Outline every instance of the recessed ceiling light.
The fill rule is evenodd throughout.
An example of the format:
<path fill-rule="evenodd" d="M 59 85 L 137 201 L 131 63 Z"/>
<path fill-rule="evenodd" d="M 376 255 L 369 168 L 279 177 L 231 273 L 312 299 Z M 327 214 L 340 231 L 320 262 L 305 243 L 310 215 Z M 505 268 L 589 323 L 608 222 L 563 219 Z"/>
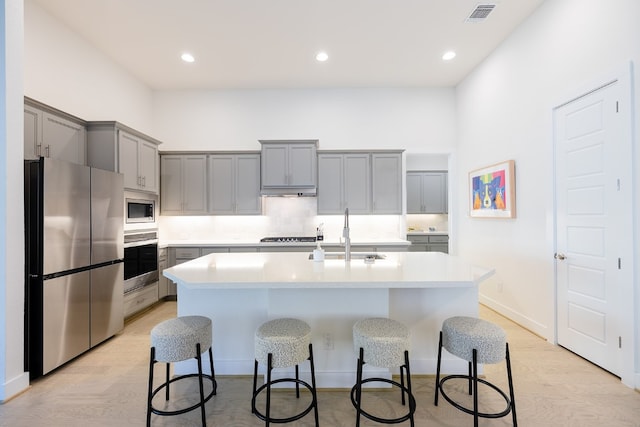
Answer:
<path fill-rule="evenodd" d="M 324 62 L 328 60 L 328 55 L 326 52 L 322 51 L 316 54 L 316 60 L 320 62 Z"/>
<path fill-rule="evenodd" d="M 185 62 L 191 63 L 195 61 L 195 59 L 193 55 L 189 53 L 184 53 L 181 55 L 181 59 Z"/>
<path fill-rule="evenodd" d="M 456 54 L 454 51 L 449 51 L 445 53 L 444 53 L 442 57 L 443 60 L 446 61 L 453 60 L 451 59 L 455 58 Z"/>

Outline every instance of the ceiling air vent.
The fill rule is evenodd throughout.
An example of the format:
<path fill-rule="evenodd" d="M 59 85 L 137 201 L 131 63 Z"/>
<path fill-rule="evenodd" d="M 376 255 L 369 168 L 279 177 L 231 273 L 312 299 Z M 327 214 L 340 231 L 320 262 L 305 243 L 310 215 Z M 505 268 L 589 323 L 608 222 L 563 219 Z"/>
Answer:
<path fill-rule="evenodd" d="M 493 10 L 497 4 L 478 4 L 474 10 L 470 14 L 466 19 L 465 22 L 476 23 L 484 21 Z"/>

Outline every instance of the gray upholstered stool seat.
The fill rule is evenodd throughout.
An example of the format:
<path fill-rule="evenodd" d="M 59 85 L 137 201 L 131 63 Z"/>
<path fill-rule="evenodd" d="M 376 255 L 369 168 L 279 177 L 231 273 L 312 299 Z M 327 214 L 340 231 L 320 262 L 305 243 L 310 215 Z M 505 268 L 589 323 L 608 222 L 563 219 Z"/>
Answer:
<path fill-rule="evenodd" d="M 505 360 L 506 339 L 506 335 L 502 328 L 490 322 L 481 319 L 470 317 L 459 316 L 449 318 L 444 321 L 442 325 L 443 343 L 444 348 L 452 354 L 462 359 L 473 362 L 473 349 L 477 350 L 477 363 L 487 364 L 494 364 Z"/>
<path fill-rule="evenodd" d="M 388 368 L 402 366 L 404 363 L 404 352 L 409 349 L 410 344 L 409 339 L 409 331 L 407 327 L 399 322 L 385 318 L 368 318 L 357 321 L 353 328 L 353 343 L 356 354 L 362 346 L 364 350 L 364 363 L 374 366 Z"/>
<path fill-rule="evenodd" d="M 351 400 L 357 412 L 356 427 L 360 425 L 360 416 L 362 415 L 374 421 L 388 424 L 393 423 L 399 423 L 409 419 L 414 426 L 414 420 L 413 416 L 416 408 L 416 403 L 411 391 L 411 386 L 409 362 L 410 335 L 409 330 L 403 323 L 387 318 L 366 318 L 356 322 L 353 327 L 353 340 L 354 350 L 359 354 L 358 361 L 356 383 L 351 391 Z M 382 418 L 374 415 L 362 408 L 362 385 L 368 382 L 385 382 L 400 388 L 401 392 L 402 404 L 405 405 L 405 392 L 409 397 L 409 409 L 407 413 L 397 418 Z M 364 364 L 385 368 L 400 367 L 400 383 L 386 378 L 370 377 L 363 380 L 363 368 Z M 405 370 L 407 383 L 405 387 Z"/>
<path fill-rule="evenodd" d="M 313 409 L 315 417 L 315 425 L 318 427 L 319 423 L 313 354 L 311 339 L 311 328 L 307 323 L 301 320 L 292 318 L 281 318 L 268 321 L 257 328 L 254 341 L 255 353 L 254 376 L 253 380 L 252 413 L 265 422 L 266 427 L 271 423 L 286 423 L 298 420 L 305 416 Z M 300 398 L 299 385 L 305 386 L 311 393 L 311 402 L 306 408 L 294 415 L 284 418 L 276 418 L 271 416 L 271 390 L 273 385 L 279 383 L 295 383 L 296 398 Z M 272 379 L 272 369 L 277 368 L 283 368 L 295 366 L 295 378 L 284 378 Z M 299 378 L 299 365 L 308 359 L 310 363 L 311 384 Z M 265 382 L 261 387 L 257 387 L 258 365 L 263 364 L 266 368 L 267 377 Z M 259 394 L 266 389 L 266 398 L 265 413 L 260 412 L 256 407 L 256 400 Z"/>
<path fill-rule="evenodd" d="M 438 398 L 440 394 L 457 409 L 474 416 L 474 426 L 478 427 L 478 418 L 499 418 L 511 413 L 514 427 L 517 427 L 516 412 L 509 349 L 504 330 L 499 326 L 487 321 L 473 317 L 457 316 L 446 319 L 443 323 L 440 335 L 437 364 L 434 405 L 438 406 Z M 506 360 L 509 397 L 495 385 L 485 379 L 478 377 L 478 364 L 494 364 Z M 478 398 L 478 384 L 484 384 L 502 396 L 506 404 L 506 408 L 500 412 L 487 413 L 479 411 Z M 455 401 L 446 392 L 444 386 L 449 380 L 462 379 L 468 381 L 469 395 L 473 395 L 473 408 L 468 408 Z M 451 354 L 468 362 L 468 375 L 448 375 L 440 379 L 440 373 L 443 347 Z"/>
<path fill-rule="evenodd" d="M 287 318 L 282 318 L 269 321 L 263 324 L 256 330 L 255 337 L 255 357 L 258 362 L 267 365 L 268 354 L 272 354 L 272 367 L 277 368 L 295 366 L 307 360 L 309 356 L 309 345 L 311 341 L 311 328 L 307 323 L 299 319 Z"/>
<path fill-rule="evenodd" d="M 183 414 L 199 407 L 201 411 L 202 424 L 206 427 L 205 403 L 215 395 L 217 387 L 213 363 L 212 344 L 212 320 L 203 316 L 183 316 L 161 322 L 152 329 L 150 335 L 151 344 L 147 409 L 147 426 L 150 426 L 152 412 L 157 415 L 168 416 Z M 191 406 L 175 410 L 161 410 L 153 405 L 154 396 L 164 389 L 165 393 L 165 401 L 169 400 L 171 384 L 177 381 L 197 376 L 199 389 L 199 401 Z M 194 358 L 197 360 L 198 372 L 176 376 L 170 379 L 170 363 L 183 361 Z M 153 385 L 154 375 L 154 365 L 159 362 L 166 362 L 166 378 L 164 383 L 154 389 Z M 210 375 L 203 373 L 201 354 L 208 350 Z M 205 397 L 203 379 L 209 379 L 211 386 L 210 391 Z"/>
<path fill-rule="evenodd" d="M 151 331 L 151 346 L 155 348 L 155 356 L 157 361 L 162 362 L 177 362 L 190 359 L 194 357 L 194 349 L 198 342 L 203 350 L 211 347 L 212 343 L 212 320 L 203 316 L 183 316 L 177 318 L 166 320 L 155 326 Z"/>

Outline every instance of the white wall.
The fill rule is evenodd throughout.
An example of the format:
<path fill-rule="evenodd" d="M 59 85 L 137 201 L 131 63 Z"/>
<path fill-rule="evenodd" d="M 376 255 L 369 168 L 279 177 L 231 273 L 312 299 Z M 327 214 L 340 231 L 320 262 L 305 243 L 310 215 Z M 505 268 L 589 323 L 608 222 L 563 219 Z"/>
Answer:
<path fill-rule="evenodd" d="M 128 73 L 37 5 L 27 0 L 25 4 L 24 70 L 24 95 L 32 98 L 85 120 L 115 120 L 149 135 L 153 137 L 152 110 L 153 93 L 148 87 L 142 84 Z"/>
<path fill-rule="evenodd" d="M 163 142 L 162 150 L 190 149 L 195 150 L 260 150 L 259 139 L 319 139 L 319 149 L 365 148 L 369 149 L 404 148 L 412 152 L 449 152 L 455 141 L 455 113 L 453 89 L 410 88 L 406 89 L 258 90 L 172 91 L 155 93 L 154 110 L 154 129 Z"/>
<path fill-rule="evenodd" d="M 0 403 L 28 387 L 29 377 L 24 372 L 23 360 L 24 350 L 23 344 L 24 270 L 23 198 L 23 135 L 23 96 L 22 91 L 23 83 L 22 70 L 23 6 L 21 0 L 2 0 L 0 4 L 0 30 L 2 34 L 0 45 L 0 174 L 0 223 L 0 313 Z"/>
<path fill-rule="evenodd" d="M 554 336 L 553 181 L 552 108 L 562 101 L 568 100 L 611 71 L 628 66 L 630 59 L 640 66 L 640 3 L 636 0 L 589 1 L 581 0 L 550 0 L 545 3 L 457 88 L 458 121 L 457 176 L 453 177 L 459 189 L 468 189 L 466 171 L 509 159 L 516 161 L 517 220 L 482 220 L 469 218 L 466 191 L 456 193 L 452 211 L 456 212 L 454 223 L 460 255 L 478 263 L 497 267 L 497 274 L 481 288 L 482 300 L 535 332 L 553 341 Z M 636 91 L 636 112 L 640 110 Z M 635 79 L 639 77 L 636 66 Z"/>

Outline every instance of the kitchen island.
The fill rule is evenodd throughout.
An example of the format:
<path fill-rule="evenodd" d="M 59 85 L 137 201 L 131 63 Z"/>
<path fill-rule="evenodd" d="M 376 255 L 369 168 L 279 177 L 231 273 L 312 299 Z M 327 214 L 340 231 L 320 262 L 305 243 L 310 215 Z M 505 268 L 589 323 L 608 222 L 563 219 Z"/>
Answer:
<path fill-rule="evenodd" d="M 339 255 L 327 253 L 324 262 L 312 261 L 306 252 L 273 252 L 269 253 L 214 253 L 164 270 L 163 275 L 177 283 L 177 315 L 204 315 L 213 319 L 213 347 L 216 373 L 224 375 L 252 375 L 254 360 L 253 351 L 254 333 L 257 327 L 267 320 L 278 317 L 298 317 L 311 325 L 318 387 L 342 388 L 351 387 L 354 383 L 356 359 L 352 344 L 352 326 L 359 319 L 366 317 L 389 317 L 404 323 L 410 328 L 412 347 L 410 353 L 412 374 L 435 374 L 438 334 L 443 319 L 456 315 L 478 316 L 478 284 L 493 274 L 493 270 L 471 265 L 460 258 L 437 252 L 383 252 L 384 259 L 367 260 L 355 252 L 350 262 L 333 258 Z M 444 355 L 443 372 L 466 371 L 467 363 Z M 176 365 L 176 372 L 189 372 L 196 368 L 193 360 Z M 379 368 L 367 367 L 371 371 L 381 376 Z"/>

